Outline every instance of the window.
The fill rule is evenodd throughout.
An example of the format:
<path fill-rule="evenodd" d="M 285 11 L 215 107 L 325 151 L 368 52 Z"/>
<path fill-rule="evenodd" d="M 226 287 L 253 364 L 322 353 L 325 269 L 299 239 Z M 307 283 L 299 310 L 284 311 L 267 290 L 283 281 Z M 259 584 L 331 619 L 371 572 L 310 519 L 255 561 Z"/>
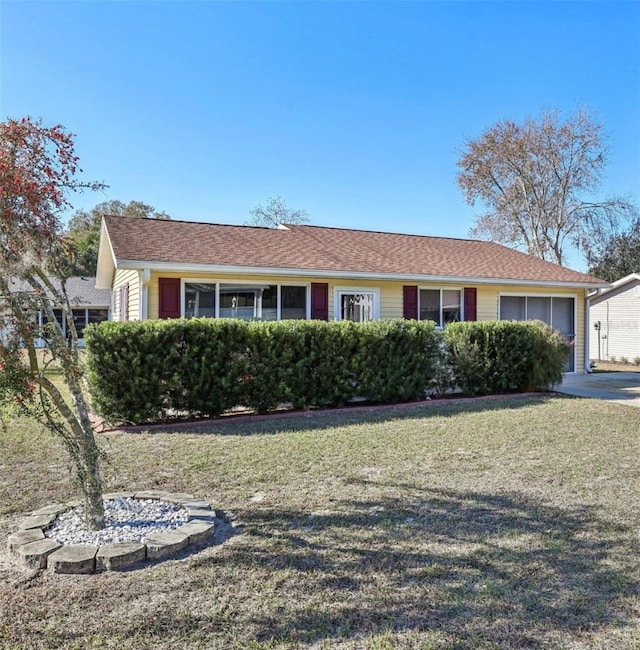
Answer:
<path fill-rule="evenodd" d="M 501 296 L 500 301 L 500 319 L 505 320 L 526 320 L 526 298 L 523 296 Z"/>
<path fill-rule="evenodd" d="M 228 318 L 277 320 L 277 287 L 270 286 L 227 285 L 221 284 L 219 289 L 220 297 L 220 305 L 219 316 Z"/>
<path fill-rule="evenodd" d="M 307 288 L 304 286 L 281 286 L 281 319 L 305 319 L 307 315 Z"/>
<path fill-rule="evenodd" d="M 185 318 L 204 317 L 237 318 L 247 320 L 257 319 L 261 320 L 302 319 L 307 318 L 307 286 L 298 286 L 247 284 L 230 284 L 187 281 L 184 285 L 184 314 Z"/>
<path fill-rule="evenodd" d="M 433 320 L 439 328 L 449 323 L 461 320 L 461 290 L 437 289 L 419 289 L 419 320 Z"/>
<path fill-rule="evenodd" d="M 346 287 L 336 287 L 334 290 L 334 318 L 337 320 L 349 320 L 355 322 L 366 322 L 379 318 L 379 289 L 372 290 Z"/>
<path fill-rule="evenodd" d="M 499 318 L 503 320 L 540 320 L 546 323 L 558 331 L 570 342 L 575 341 L 575 299 L 571 297 L 528 295 L 501 295 Z M 575 368 L 575 354 L 571 354 L 565 369 L 566 372 L 573 372 Z"/>
<path fill-rule="evenodd" d="M 86 308 L 74 308 L 72 311 L 73 321 L 76 331 L 79 340 L 83 338 L 83 334 L 87 325 L 102 322 L 108 320 L 109 312 L 107 308 L 88 309 Z M 53 312 L 56 320 L 55 325 L 48 323 L 47 316 L 43 311 L 38 312 L 35 321 L 39 325 L 42 335 L 40 344 L 44 344 L 47 338 L 53 334 L 51 327 L 57 327 L 66 338 L 71 338 L 71 329 L 61 309 L 54 309 Z"/>
<path fill-rule="evenodd" d="M 184 302 L 185 308 L 184 316 L 187 318 L 200 317 L 206 316 L 211 317 L 215 317 L 216 288 L 216 284 L 198 283 L 185 283 L 185 291 L 184 289 L 185 298 Z"/>
<path fill-rule="evenodd" d="M 87 309 L 88 315 L 87 320 L 89 324 L 99 323 L 108 320 L 108 309 Z"/>
<path fill-rule="evenodd" d="M 78 338 L 82 338 L 84 330 L 87 324 L 87 309 L 73 309 L 72 311 L 73 321 L 76 331 Z"/>

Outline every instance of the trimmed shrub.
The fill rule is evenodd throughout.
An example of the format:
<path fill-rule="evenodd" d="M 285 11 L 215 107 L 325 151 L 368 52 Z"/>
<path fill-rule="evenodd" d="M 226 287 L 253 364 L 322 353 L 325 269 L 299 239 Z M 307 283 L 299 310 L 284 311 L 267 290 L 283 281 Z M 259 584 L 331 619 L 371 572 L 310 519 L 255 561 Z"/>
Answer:
<path fill-rule="evenodd" d="M 423 399 L 428 388 L 436 373 L 439 339 L 433 322 L 422 322 L 403 320 L 384 320 L 362 323 L 357 329 L 358 343 L 354 359 L 356 390 L 360 395 L 373 402 L 393 403 Z"/>
<path fill-rule="evenodd" d="M 173 386 L 179 385 L 180 379 L 174 370 L 180 365 L 181 341 L 175 337 L 175 329 L 168 321 L 141 321 L 127 323 L 107 322 L 87 327 L 84 332 L 92 400 L 92 407 L 98 412 L 113 420 L 135 423 L 163 419 L 171 405 L 169 398 Z"/>
<path fill-rule="evenodd" d="M 247 350 L 248 345 L 246 323 L 233 319 L 216 319 L 197 318 L 188 320 L 166 321 L 173 333 L 173 344 L 178 346 L 179 353 L 170 384 L 167 388 L 167 400 L 173 410 L 182 411 L 199 416 L 216 416 L 240 403 L 243 390 L 242 383 L 248 373 Z M 158 351 L 162 355 L 162 347 Z"/>
<path fill-rule="evenodd" d="M 88 327 L 85 332 L 93 407 L 109 421 L 141 422 L 165 420 L 180 417 L 212 417 L 242 404 L 259 412 L 271 411 L 286 402 L 297 408 L 343 405 L 357 397 L 373 402 L 391 403 L 421 399 L 430 391 L 441 395 L 457 384 L 465 394 L 476 395 L 545 389 L 560 380 L 570 347 L 561 336 L 542 323 L 502 321 L 453 323 L 440 332 L 432 322 L 391 320 L 363 323 L 310 321 L 250 322 L 233 319 L 205 319 L 144 321 L 123 323 L 109 322 Z"/>
<path fill-rule="evenodd" d="M 93 407 L 109 420 L 131 422 L 154 421 L 175 417 L 214 416 L 242 404 L 260 412 L 272 410 L 282 403 L 291 403 L 298 408 L 345 404 L 357 396 L 376 402 L 396 402 L 422 398 L 434 376 L 439 338 L 433 324 L 400 320 L 365 323 L 308 321 L 250 322 L 233 319 L 178 319 L 121 323 L 111 322 L 88 327 L 85 332 Z"/>
<path fill-rule="evenodd" d="M 466 395 L 480 395 L 527 391 L 545 389 L 561 381 L 563 370 L 569 355 L 570 346 L 562 336 L 540 321 L 487 321 L 452 323 L 444 331 L 444 341 L 451 360 L 455 381 Z"/>

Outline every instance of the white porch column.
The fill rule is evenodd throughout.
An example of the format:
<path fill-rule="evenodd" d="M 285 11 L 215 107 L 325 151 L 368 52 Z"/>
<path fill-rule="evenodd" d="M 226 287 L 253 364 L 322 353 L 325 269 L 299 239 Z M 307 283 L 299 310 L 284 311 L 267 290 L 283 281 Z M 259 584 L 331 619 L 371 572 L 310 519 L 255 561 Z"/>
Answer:
<path fill-rule="evenodd" d="M 139 276 L 141 291 L 139 306 L 139 316 L 140 320 L 144 320 L 148 319 L 148 290 L 151 273 L 150 269 L 144 269 L 139 272 Z"/>

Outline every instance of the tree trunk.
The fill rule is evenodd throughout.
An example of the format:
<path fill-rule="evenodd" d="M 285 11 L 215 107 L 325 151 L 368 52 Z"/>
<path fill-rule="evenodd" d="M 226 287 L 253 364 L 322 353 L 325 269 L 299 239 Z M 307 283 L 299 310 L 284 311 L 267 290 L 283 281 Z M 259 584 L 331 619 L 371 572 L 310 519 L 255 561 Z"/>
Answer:
<path fill-rule="evenodd" d="M 39 379 L 42 386 L 46 391 L 56 407 L 65 419 L 71 432 L 70 436 L 62 437 L 75 462 L 78 483 L 83 495 L 85 511 L 85 523 L 89 529 L 98 530 L 104 528 L 104 510 L 101 479 L 99 469 L 99 453 L 84 396 L 78 382 L 70 379 L 67 375 L 67 382 L 76 410 L 76 414 L 71 410 L 55 386 L 45 376 Z"/>

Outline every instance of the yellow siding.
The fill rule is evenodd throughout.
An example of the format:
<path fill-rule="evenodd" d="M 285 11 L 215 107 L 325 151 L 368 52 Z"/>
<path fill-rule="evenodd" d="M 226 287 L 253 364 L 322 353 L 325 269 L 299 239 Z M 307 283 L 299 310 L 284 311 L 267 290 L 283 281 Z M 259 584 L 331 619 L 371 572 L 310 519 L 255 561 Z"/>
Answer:
<path fill-rule="evenodd" d="M 120 320 L 119 289 L 125 284 L 129 283 L 129 320 L 140 320 L 140 293 L 141 295 L 139 272 L 134 270 L 126 270 L 118 269 L 115 273 L 115 278 L 113 288 L 113 292 L 115 296 L 113 316 L 113 320 Z"/>
<path fill-rule="evenodd" d="M 398 281 L 352 280 L 345 279 L 333 280 L 318 278 L 302 278 L 294 276 L 277 276 L 218 274 L 163 273 L 153 272 L 149 283 L 148 310 L 149 318 L 159 318 L 159 277 L 180 278 L 213 282 L 279 284 L 291 283 L 296 284 L 316 282 L 329 282 L 329 319 L 334 320 L 334 288 L 339 287 L 372 288 L 380 291 L 380 318 L 401 318 L 403 314 L 403 285 L 412 284 L 424 288 L 462 289 L 463 285 L 438 283 L 429 284 Z M 477 320 L 496 320 L 499 314 L 499 298 L 502 293 L 525 295 L 547 295 L 574 297 L 576 301 L 576 372 L 584 372 L 584 291 L 575 289 L 547 288 L 502 285 L 490 286 L 477 286 Z M 117 271 L 115 290 L 121 284 L 128 281 L 130 285 L 130 315 L 132 319 L 138 319 L 139 307 L 140 284 L 137 272 L 129 272 Z"/>

